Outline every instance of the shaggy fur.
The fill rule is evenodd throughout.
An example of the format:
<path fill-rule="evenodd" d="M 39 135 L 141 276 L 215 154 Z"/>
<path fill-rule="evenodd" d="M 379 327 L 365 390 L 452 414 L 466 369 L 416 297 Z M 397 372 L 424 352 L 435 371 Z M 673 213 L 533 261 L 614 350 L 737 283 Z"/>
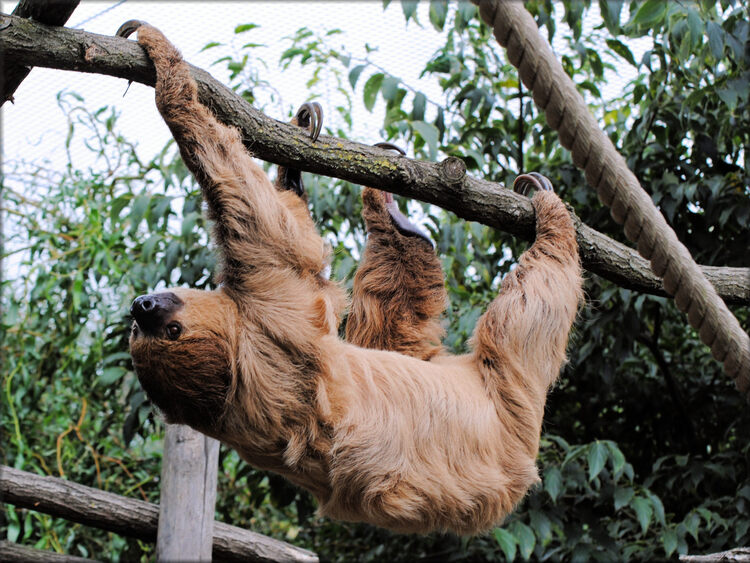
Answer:
<path fill-rule="evenodd" d="M 567 339 L 581 296 L 581 279 L 574 228 L 565 207 L 554 193 L 541 191 L 532 198 L 537 218 L 537 240 L 502 283 L 502 291 L 478 322 L 469 354 L 454 357 L 441 352 L 438 317 L 447 302 L 438 259 L 425 241 L 396 232 L 384 210 L 381 192 L 364 191 L 365 216 L 370 234 L 362 265 L 357 274 L 346 342 L 336 336 L 345 301 L 341 287 L 322 276 L 329 255 L 303 201 L 291 191 L 276 189 L 244 148 L 237 131 L 218 122 L 197 99 L 196 86 L 178 51 L 154 28 L 143 24 L 137 36 L 157 69 L 156 103 L 179 145 L 183 159 L 199 182 L 214 226 L 213 237 L 222 258 L 221 288 L 208 292 L 180 288 L 172 290 L 179 305 L 159 313 L 165 318 L 152 335 L 134 328 L 130 347 L 139 380 L 170 422 L 186 423 L 228 444 L 252 465 L 281 474 L 317 497 L 322 514 L 338 519 L 363 521 L 401 532 L 449 531 L 469 535 L 488 529 L 509 513 L 538 479 L 535 465 L 546 394 L 564 361 Z M 182 333 L 170 336 L 165 329 L 177 322 Z"/>

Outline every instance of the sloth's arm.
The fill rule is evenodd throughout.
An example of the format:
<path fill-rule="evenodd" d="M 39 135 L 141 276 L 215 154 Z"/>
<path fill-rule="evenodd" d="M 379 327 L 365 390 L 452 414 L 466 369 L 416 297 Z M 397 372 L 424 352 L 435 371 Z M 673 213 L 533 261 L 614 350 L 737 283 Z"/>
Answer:
<path fill-rule="evenodd" d="M 517 267 L 504 278 L 500 292 L 479 320 L 473 338 L 475 360 L 505 427 L 514 430 L 509 435 L 508 448 L 520 447 L 524 454 L 534 459 L 537 453 L 546 393 L 557 377 L 564 361 L 569 332 L 583 296 L 581 275 L 575 229 L 569 213 L 562 201 L 553 191 L 550 181 L 535 172 L 517 177 L 516 187 L 534 183 L 539 189 L 531 200 L 536 213 L 536 241 L 519 259 Z"/>
<path fill-rule="evenodd" d="M 429 240 L 401 214 L 390 194 L 366 187 L 363 192 L 363 213 L 368 233 L 368 238 L 361 262 L 354 279 L 351 308 L 346 327 L 346 340 L 362 347 L 396 351 L 427 360 L 442 351 L 440 343 L 444 331 L 440 323 L 440 317 L 447 303 L 447 297 L 441 264 Z"/>
<path fill-rule="evenodd" d="M 326 249 L 306 210 L 299 209 L 285 200 L 244 147 L 238 131 L 219 122 L 209 110 L 198 101 L 196 84 L 179 52 L 159 30 L 145 23 L 134 20 L 123 25 L 117 33 L 123 37 L 138 30 L 138 40 L 156 67 L 156 104 L 178 145 L 184 161 L 199 183 L 209 210 L 209 216 L 214 222 L 214 240 L 221 251 L 223 261 L 222 278 L 223 284 L 245 291 L 252 290 L 270 268 L 289 269 L 297 273 L 317 275 L 325 265 Z"/>

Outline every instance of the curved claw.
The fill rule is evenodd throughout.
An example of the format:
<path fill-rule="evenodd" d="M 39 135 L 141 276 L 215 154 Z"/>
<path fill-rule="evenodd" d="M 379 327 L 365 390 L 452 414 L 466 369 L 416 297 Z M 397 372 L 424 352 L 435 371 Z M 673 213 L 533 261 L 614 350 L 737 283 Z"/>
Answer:
<path fill-rule="evenodd" d="M 310 135 L 313 142 L 317 140 L 322 129 L 323 115 L 323 111 L 321 105 L 317 102 L 306 102 L 300 106 L 295 116 L 297 120 L 297 125 L 301 127 L 310 129 Z"/>
<path fill-rule="evenodd" d="M 532 172 L 520 175 L 514 180 L 513 187 L 516 192 L 526 195 L 530 192 L 531 188 L 538 190 L 550 191 L 554 191 L 551 181 L 543 175 L 536 172 Z"/>
<path fill-rule="evenodd" d="M 394 150 L 402 155 L 406 155 L 406 152 L 400 147 L 391 143 L 387 142 L 380 142 L 373 145 L 377 147 L 389 150 Z"/>
<path fill-rule="evenodd" d="M 432 241 L 428 235 L 409 220 L 400 210 L 397 203 L 390 192 L 384 191 L 385 205 L 395 227 L 402 235 L 419 237 L 431 245 L 434 246 Z M 378 142 L 374 146 L 388 150 L 393 150 L 403 155 L 407 154 L 404 150 L 396 145 L 388 142 Z"/>
<path fill-rule="evenodd" d="M 386 150 L 392 150 L 397 152 L 402 155 L 406 155 L 406 152 L 400 147 L 396 145 L 389 142 L 380 142 L 373 145 L 373 146 L 385 149 Z M 384 192 L 386 204 L 390 204 L 394 201 L 391 192 Z"/>
<path fill-rule="evenodd" d="M 139 20 L 133 19 L 127 21 L 120 26 L 114 36 L 119 36 L 125 38 L 129 37 L 135 31 L 142 26 L 147 24 L 146 22 Z"/>

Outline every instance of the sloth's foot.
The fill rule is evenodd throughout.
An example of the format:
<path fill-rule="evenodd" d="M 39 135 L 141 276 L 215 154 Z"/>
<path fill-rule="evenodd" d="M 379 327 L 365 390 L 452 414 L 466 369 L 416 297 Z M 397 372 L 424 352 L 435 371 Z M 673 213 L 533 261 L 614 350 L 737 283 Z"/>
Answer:
<path fill-rule="evenodd" d="M 289 123 L 309 130 L 312 141 L 316 141 L 322 129 L 323 113 L 321 105 L 317 102 L 307 102 L 302 104 L 295 115 Z M 301 171 L 296 169 L 284 167 L 279 167 L 276 181 L 276 185 L 278 189 L 292 191 L 304 199 L 306 199 L 304 187 L 301 177 Z"/>
<path fill-rule="evenodd" d="M 400 211 L 397 203 L 394 199 L 392 193 L 384 191 L 385 206 L 391 218 L 394 227 L 404 236 L 414 236 L 422 238 L 432 246 L 433 244 L 431 240 L 427 234 L 414 224 Z M 399 147 L 390 143 L 384 142 L 374 144 L 374 146 L 395 151 L 405 156 L 405 151 Z"/>
<path fill-rule="evenodd" d="M 531 172 L 529 173 L 519 175 L 514 181 L 513 187 L 515 191 L 527 197 L 532 189 L 548 191 L 554 191 L 551 181 L 544 176 L 536 172 Z"/>

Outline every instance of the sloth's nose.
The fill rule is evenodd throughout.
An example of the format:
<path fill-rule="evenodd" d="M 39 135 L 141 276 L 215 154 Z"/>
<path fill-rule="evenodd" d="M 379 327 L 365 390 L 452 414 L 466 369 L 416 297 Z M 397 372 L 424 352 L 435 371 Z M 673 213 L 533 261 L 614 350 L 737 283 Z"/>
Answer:
<path fill-rule="evenodd" d="M 151 311 L 156 307 L 156 303 L 152 296 L 147 295 L 145 296 L 141 296 L 135 299 L 133 304 L 131 308 L 131 313 L 138 311 L 142 313 L 146 313 Z"/>
<path fill-rule="evenodd" d="M 183 306 L 183 302 L 178 296 L 171 292 L 163 292 L 165 293 L 152 294 L 140 296 L 135 299 L 131 305 L 130 312 L 139 327 L 143 332 L 150 333 L 154 333 L 164 326 L 177 310 Z"/>

